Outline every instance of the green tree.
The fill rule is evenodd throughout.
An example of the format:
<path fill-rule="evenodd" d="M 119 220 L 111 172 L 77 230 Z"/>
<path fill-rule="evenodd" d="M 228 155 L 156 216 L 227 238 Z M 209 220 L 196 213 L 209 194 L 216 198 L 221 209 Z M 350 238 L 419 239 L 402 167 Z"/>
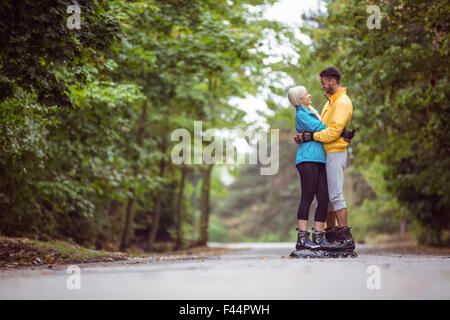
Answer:
<path fill-rule="evenodd" d="M 96 138 L 89 135 L 100 129 L 108 130 L 112 128 L 100 122 L 95 113 L 88 119 L 82 119 L 87 107 L 81 103 L 73 100 L 81 89 L 80 84 L 86 84 L 91 75 L 103 72 L 106 55 L 112 42 L 121 36 L 120 25 L 105 13 L 107 8 L 105 2 L 83 1 L 83 27 L 79 30 L 68 30 L 66 26 L 67 12 L 67 3 L 60 1 L 31 2 L 25 1 L 3 1 L 0 7 L 1 48 L 0 53 L 0 151 L 0 173 L 2 177 L 0 184 L 0 229 L 3 234 L 10 235 L 45 236 L 76 236 L 79 230 L 85 230 L 79 241 L 90 240 L 85 237 L 88 230 L 95 229 L 88 221 L 92 216 L 94 205 L 90 196 L 96 191 L 86 180 L 87 176 L 92 176 L 94 170 L 88 167 L 84 157 L 89 154 L 98 156 L 102 151 L 84 142 L 93 142 Z M 97 147 L 107 146 L 112 140 L 106 140 Z M 82 126 L 83 120 L 87 126 Z"/>
<path fill-rule="evenodd" d="M 355 159 L 361 167 L 373 161 L 380 161 L 386 185 L 391 193 L 401 204 L 409 209 L 410 215 L 420 226 L 418 235 L 421 242 L 436 245 L 444 242 L 442 230 L 448 230 L 450 218 L 450 199 L 448 193 L 450 177 L 448 169 L 450 164 L 448 122 L 450 110 L 448 100 L 450 93 L 447 85 L 449 70 L 448 60 L 449 20 L 447 12 L 450 8 L 448 2 L 432 1 L 401 0 L 378 3 L 381 10 L 381 29 L 369 29 L 367 25 L 369 1 L 338 0 L 328 4 L 328 16 L 317 18 L 325 28 L 309 28 L 315 55 L 324 60 L 332 57 L 346 79 L 352 79 L 348 86 L 355 108 L 353 124 L 358 128 L 356 155 Z"/>
<path fill-rule="evenodd" d="M 88 72 L 87 65 L 91 65 L 101 70 L 105 68 L 104 63 L 104 56 L 111 44 L 121 36 L 120 25 L 111 17 L 106 14 L 107 6 L 107 1 L 79 1 L 82 11 L 81 17 L 82 28 L 72 30 L 68 29 L 66 23 L 69 16 L 66 12 L 69 4 L 65 1 L 55 0 L 48 0 L 36 2 L 18 0 L 16 1 L 3 1 L 0 7 L 0 85 L 1 99 L 14 96 L 14 92 L 19 88 L 27 92 L 35 94 L 37 103 L 47 106 L 72 106 L 69 94 L 69 85 L 78 82 L 85 83 Z"/>

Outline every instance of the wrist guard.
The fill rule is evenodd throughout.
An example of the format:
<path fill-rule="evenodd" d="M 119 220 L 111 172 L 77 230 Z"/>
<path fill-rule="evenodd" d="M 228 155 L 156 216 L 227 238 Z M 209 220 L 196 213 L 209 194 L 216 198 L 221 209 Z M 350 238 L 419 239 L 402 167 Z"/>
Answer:
<path fill-rule="evenodd" d="M 305 142 L 314 141 L 313 134 L 313 132 L 304 132 L 302 133 L 301 134 L 302 142 Z"/>
<path fill-rule="evenodd" d="M 355 130 L 350 131 L 345 128 L 344 128 L 340 136 L 346 139 L 347 139 L 351 140 L 354 136 L 355 132 Z"/>

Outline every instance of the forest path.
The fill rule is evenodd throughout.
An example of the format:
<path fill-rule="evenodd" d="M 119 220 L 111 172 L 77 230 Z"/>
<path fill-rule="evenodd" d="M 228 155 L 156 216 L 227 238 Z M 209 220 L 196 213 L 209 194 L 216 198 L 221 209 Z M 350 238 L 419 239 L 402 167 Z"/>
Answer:
<path fill-rule="evenodd" d="M 383 249 L 358 245 L 359 258 L 323 259 L 289 259 L 294 243 L 249 243 L 219 244 L 211 243 L 210 246 L 240 249 L 219 256 L 151 261 L 144 259 L 134 261 L 86 264 L 80 264 L 80 289 L 68 290 L 67 283 L 69 279 L 74 280 L 74 274 L 67 274 L 65 265 L 53 270 L 43 268 L 0 271 L 0 299 L 259 299 L 450 299 L 450 257 L 391 253 Z"/>

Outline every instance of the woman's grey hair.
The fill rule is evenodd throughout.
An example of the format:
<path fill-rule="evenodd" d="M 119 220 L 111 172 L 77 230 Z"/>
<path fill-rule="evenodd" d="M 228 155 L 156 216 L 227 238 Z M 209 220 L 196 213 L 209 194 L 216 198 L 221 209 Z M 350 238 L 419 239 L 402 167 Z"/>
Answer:
<path fill-rule="evenodd" d="M 288 99 L 290 103 L 294 106 L 298 106 L 302 105 L 302 99 L 307 93 L 307 91 L 305 87 L 303 86 L 295 86 L 297 87 L 290 88 L 288 92 Z"/>

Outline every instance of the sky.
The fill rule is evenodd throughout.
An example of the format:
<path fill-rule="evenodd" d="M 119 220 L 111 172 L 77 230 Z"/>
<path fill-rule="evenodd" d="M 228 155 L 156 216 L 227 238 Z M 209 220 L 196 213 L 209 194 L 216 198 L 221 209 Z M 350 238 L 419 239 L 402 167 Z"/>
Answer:
<path fill-rule="evenodd" d="M 306 43 L 310 43 L 309 37 L 300 33 L 299 28 L 302 22 L 301 17 L 302 13 L 307 13 L 318 10 L 319 0 L 280 0 L 274 5 L 265 10 L 264 17 L 269 20 L 279 21 L 287 24 L 293 28 L 296 37 Z M 267 106 L 265 102 L 265 95 L 263 91 L 263 95 L 253 96 L 249 96 L 245 99 L 239 98 L 234 98 L 230 100 L 230 104 L 237 106 L 239 109 L 244 110 L 247 114 L 244 118 L 245 121 L 250 122 L 257 121 L 253 129 L 261 128 L 265 130 L 269 131 L 269 127 L 263 114 L 269 115 L 274 113 Z M 275 60 L 280 60 L 282 54 L 291 53 L 298 62 L 298 56 L 289 44 L 277 45 L 272 40 L 272 50 L 267 43 L 264 50 L 276 55 Z M 244 139 L 236 138 L 234 142 L 238 152 L 249 152 L 251 148 Z M 222 181 L 226 184 L 230 184 L 234 179 L 225 168 L 221 168 L 221 175 Z M 294 85 L 293 81 L 290 77 L 280 84 L 283 89 L 288 88 Z M 285 99 L 281 97 L 279 102 L 282 106 L 289 107 L 289 103 L 286 96 Z M 225 132 L 224 136 L 228 136 Z"/>
<path fill-rule="evenodd" d="M 265 9 L 264 17 L 269 20 L 279 21 L 287 24 L 293 28 L 295 36 L 299 39 L 308 44 L 310 40 L 307 36 L 300 33 L 299 28 L 302 22 L 301 17 L 302 13 L 307 13 L 318 10 L 320 1 L 318 0 L 281 0 L 272 6 Z M 268 130 L 269 128 L 262 113 L 269 115 L 273 112 L 267 108 L 265 101 L 266 93 L 261 95 L 256 96 L 249 96 L 245 99 L 239 98 L 235 98 L 231 99 L 230 103 L 245 111 L 248 114 L 243 119 L 248 122 L 256 121 L 256 127 Z M 294 52 L 289 44 L 284 44 L 280 46 L 276 45 L 272 40 L 272 49 L 269 49 L 269 45 L 265 46 L 265 50 L 277 56 L 273 60 L 281 60 L 281 54 L 291 53 L 294 57 L 294 64 L 298 59 L 298 55 Z M 281 85 L 282 89 L 287 88 L 294 85 L 292 79 L 286 78 Z M 289 102 L 285 99 L 280 99 L 279 103 L 284 106 L 289 107 Z M 271 41 L 269 37 L 268 41 Z"/>
<path fill-rule="evenodd" d="M 267 19 L 279 21 L 286 23 L 294 27 L 296 26 L 300 26 L 301 22 L 301 16 L 303 13 L 307 13 L 311 10 L 315 11 L 318 9 L 319 1 L 317 0 L 281 0 L 269 9 L 267 9 L 264 15 Z"/>

